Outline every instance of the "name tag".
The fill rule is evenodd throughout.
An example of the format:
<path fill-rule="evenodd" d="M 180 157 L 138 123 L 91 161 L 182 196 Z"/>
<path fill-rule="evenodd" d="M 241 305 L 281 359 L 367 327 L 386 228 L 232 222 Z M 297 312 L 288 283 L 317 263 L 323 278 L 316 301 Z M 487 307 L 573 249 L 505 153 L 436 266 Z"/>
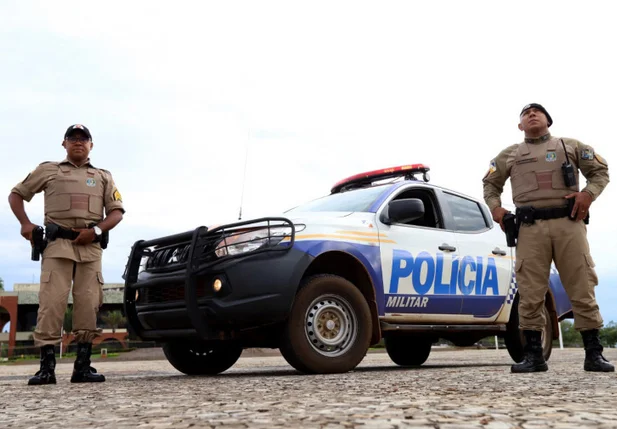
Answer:
<path fill-rule="evenodd" d="M 530 163 L 537 162 L 537 157 L 533 157 L 533 158 L 522 159 L 517 161 L 516 162 L 517 165 Z"/>

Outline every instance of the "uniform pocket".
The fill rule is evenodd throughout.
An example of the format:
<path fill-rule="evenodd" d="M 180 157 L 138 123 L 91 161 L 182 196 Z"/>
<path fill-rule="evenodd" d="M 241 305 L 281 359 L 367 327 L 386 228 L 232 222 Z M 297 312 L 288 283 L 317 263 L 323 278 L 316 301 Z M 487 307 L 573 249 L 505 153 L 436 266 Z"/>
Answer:
<path fill-rule="evenodd" d="M 554 170 L 552 176 L 552 188 L 555 189 L 564 189 L 566 188 L 561 170 Z"/>
<path fill-rule="evenodd" d="M 533 191 L 537 190 L 539 187 L 536 175 L 534 171 L 524 173 L 520 176 L 516 177 L 512 181 L 513 194 L 516 196 Z"/>
<path fill-rule="evenodd" d="M 40 283 L 43 284 L 49 283 L 49 282 L 51 278 L 51 271 L 42 271 L 40 277 Z"/>
<path fill-rule="evenodd" d="M 577 184 L 569 188 L 565 186 L 565 182 L 563 176 L 562 170 L 561 169 L 553 171 L 552 176 L 552 189 L 561 190 L 577 190 Z M 575 172 L 575 176 L 578 184 L 579 179 L 578 173 Z"/>
<path fill-rule="evenodd" d="M 90 195 L 89 198 L 89 212 L 98 215 L 102 217 L 103 215 L 103 200 L 101 197 L 97 196 Z"/>
<path fill-rule="evenodd" d="M 595 263 L 592 258 L 591 254 L 584 254 L 585 260 L 586 262 L 585 266 L 587 270 L 587 274 L 588 280 L 590 286 L 596 286 L 598 283 L 598 279 L 597 274 L 595 271 Z"/>
<path fill-rule="evenodd" d="M 102 272 L 97 272 L 97 278 L 99 285 L 99 307 L 102 306 L 104 298 L 103 295 L 103 289 L 104 281 L 103 277 Z"/>
<path fill-rule="evenodd" d="M 57 195 L 52 195 L 46 198 L 45 202 L 45 206 L 46 212 L 51 213 L 71 210 L 71 198 L 70 194 L 59 194 Z"/>

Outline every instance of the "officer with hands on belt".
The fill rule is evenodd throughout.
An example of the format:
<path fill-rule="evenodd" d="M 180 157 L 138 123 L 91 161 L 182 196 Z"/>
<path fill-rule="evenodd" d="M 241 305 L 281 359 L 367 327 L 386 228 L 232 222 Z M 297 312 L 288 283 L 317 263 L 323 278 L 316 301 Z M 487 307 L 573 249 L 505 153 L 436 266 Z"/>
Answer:
<path fill-rule="evenodd" d="M 44 192 L 44 221 L 46 229 L 46 243 L 42 255 L 38 313 L 34 339 L 35 346 L 40 348 L 40 370 L 28 380 L 30 385 L 55 384 L 55 346 L 61 342 L 61 330 L 70 291 L 72 285 L 73 305 L 73 329 L 78 345 L 71 382 L 104 382 L 105 377 L 90 366 L 92 342 L 102 331 L 96 327 L 97 314 L 103 298 L 102 254 L 108 232 L 122 220 L 124 212 L 122 199 L 110 172 L 96 167 L 90 161 L 89 154 L 93 147 L 91 132 L 84 125 L 76 124 L 69 127 L 65 133 L 62 145 L 66 150 L 67 156 L 62 162 L 43 162 L 22 181 L 13 188 L 9 196 L 10 207 L 21 225 L 21 234 L 26 240 L 33 241 L 33 231 L 38 231 L 37 226 L 30 221 L 24 209 L 24 200 L 29 202 L 36 193 Z"/>
<path fill-rule="evenodd" d="M 595 296 L 595 287 L 598 282 L 586 235 L 590 204 L 596 200 L 609 182 L 608 164 L 592 147 L 574 139 L 553 137 L 548 130 L 553 120 L 541 104 L 531 103 L 522 108 L 518 128 L 526 134 L 523 142 L 509 146 L 491 160 L 489 169 L 483 179 L 484 199 L 491 211 L 494 221 L 499 223 L 504 230 L 504 215 L 511 216 L 501 203 L 501 195 L 506 180 L 510 178 L 516 213 L 517 238 L 515 271 L 519 296 L 519 323 L 526 340 L 524 360 L 512 366 L 511 371 L 515 373 L 545 371 L 549 369 L 543 356 L 541 332 L 546 323 L 543 309 L 548 288 L 551 264 L 553 260 L 572 305 L 576 329 L 581 332 L 585 349 L 584 370 L 589 371 L 613 372 L 615 367 L 602 356 L 603 349 L 598 336 L 603 323 Z M 579 192 L 579 170 L 587 180 L 586 186 Z"/>

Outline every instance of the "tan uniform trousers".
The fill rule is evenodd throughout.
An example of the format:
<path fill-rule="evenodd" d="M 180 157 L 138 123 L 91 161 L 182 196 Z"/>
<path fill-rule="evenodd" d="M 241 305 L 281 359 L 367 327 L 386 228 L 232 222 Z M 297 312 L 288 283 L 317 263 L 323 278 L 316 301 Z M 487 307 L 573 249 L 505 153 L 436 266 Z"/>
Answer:
<path fill-rule="evenodd" d="M 60 258 L 43 257 L 39 297 L 39 305 L 37 317 L 37 325 L 33 335 L 35 346 L 56 345 L 61 342 L 61 330 L 68 301 L 68 297 L 73 283 L 73 332 L 77 342 L 90 342 L 102 333 L 101 329 L 97 329 L 97 314 L 102 301 L 102 278 L 97 274 L 101 272 L 102 261 L 86 262 L 76 262 L 70 259 Z"/>
<path fill-rule="evenodd" d="M 532 225 L 521 224 L 516 251 L 516 278 L 519 288 L 519 325 L 522 330 L 542 330 L 545 325 L 545 318 L 543 310 L 545 297 L 548 289 L 551 262 L 554 261 L 563 285 L 572 305 L 576 329 L 580 331 L 602 328 L 603 322 L 595 296 L 595 287 L 598 281 L 586 236 L 586 226 L 582 221 L 574 222 L 565 217 L 560 219 L 538 220 Z"/>

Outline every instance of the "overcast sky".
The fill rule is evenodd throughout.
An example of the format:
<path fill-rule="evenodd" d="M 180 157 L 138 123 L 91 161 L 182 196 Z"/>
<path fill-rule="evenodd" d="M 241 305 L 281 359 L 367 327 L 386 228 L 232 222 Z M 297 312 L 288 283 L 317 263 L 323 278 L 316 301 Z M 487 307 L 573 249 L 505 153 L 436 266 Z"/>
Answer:
<path fill-rule="evenodd" d="M 50 2 L 8 1 L 0 3 L 0 147 L 3 161 L 0 183 L 0 275 L 9 291 L 14 283 L 38 281 L 39 264 L 30 260 L 30 245 L 24 240 L 6 199 L 12 187 L 43 161 L 64 159 L 61 137 L 71 123 L 88 125 L 94 138 L 93 165 L 111 170 L 128 210 L 122 223 L 111 232 L 111 243 L 104 256 L 104 281 L 119 283 L 132 242 L 238 218 L 245 156 L 249 152 L 242 218 L 281 212 L 299 203 L 328 193 L 332 183 L 357 172 L 422 161 L 431 167 L 432 182 L 481 198 L 482 180 L 492 158 L 502 149 L 523 139 L 517 127 L 520 109 L 529 102 L 543 103 L 553 118 L 552 135 L 574 137 L 594 147 L 614 169 L 617 164 L 614 124 L 617 113 L 614 7 L 610 2 L 537 1 L 503 2 L 488 1 L 320 2 Z M 589 239 L 600 281 L 597 293 L 605 320 L 617 320 L 617 270 L 615 258 L 617 183 L 612 183 L 592 206 Z M 33 222 L 42 223 L 42 193 L 25 207 Z M 512 202 L 508 182 L 504 202 Z"/>

